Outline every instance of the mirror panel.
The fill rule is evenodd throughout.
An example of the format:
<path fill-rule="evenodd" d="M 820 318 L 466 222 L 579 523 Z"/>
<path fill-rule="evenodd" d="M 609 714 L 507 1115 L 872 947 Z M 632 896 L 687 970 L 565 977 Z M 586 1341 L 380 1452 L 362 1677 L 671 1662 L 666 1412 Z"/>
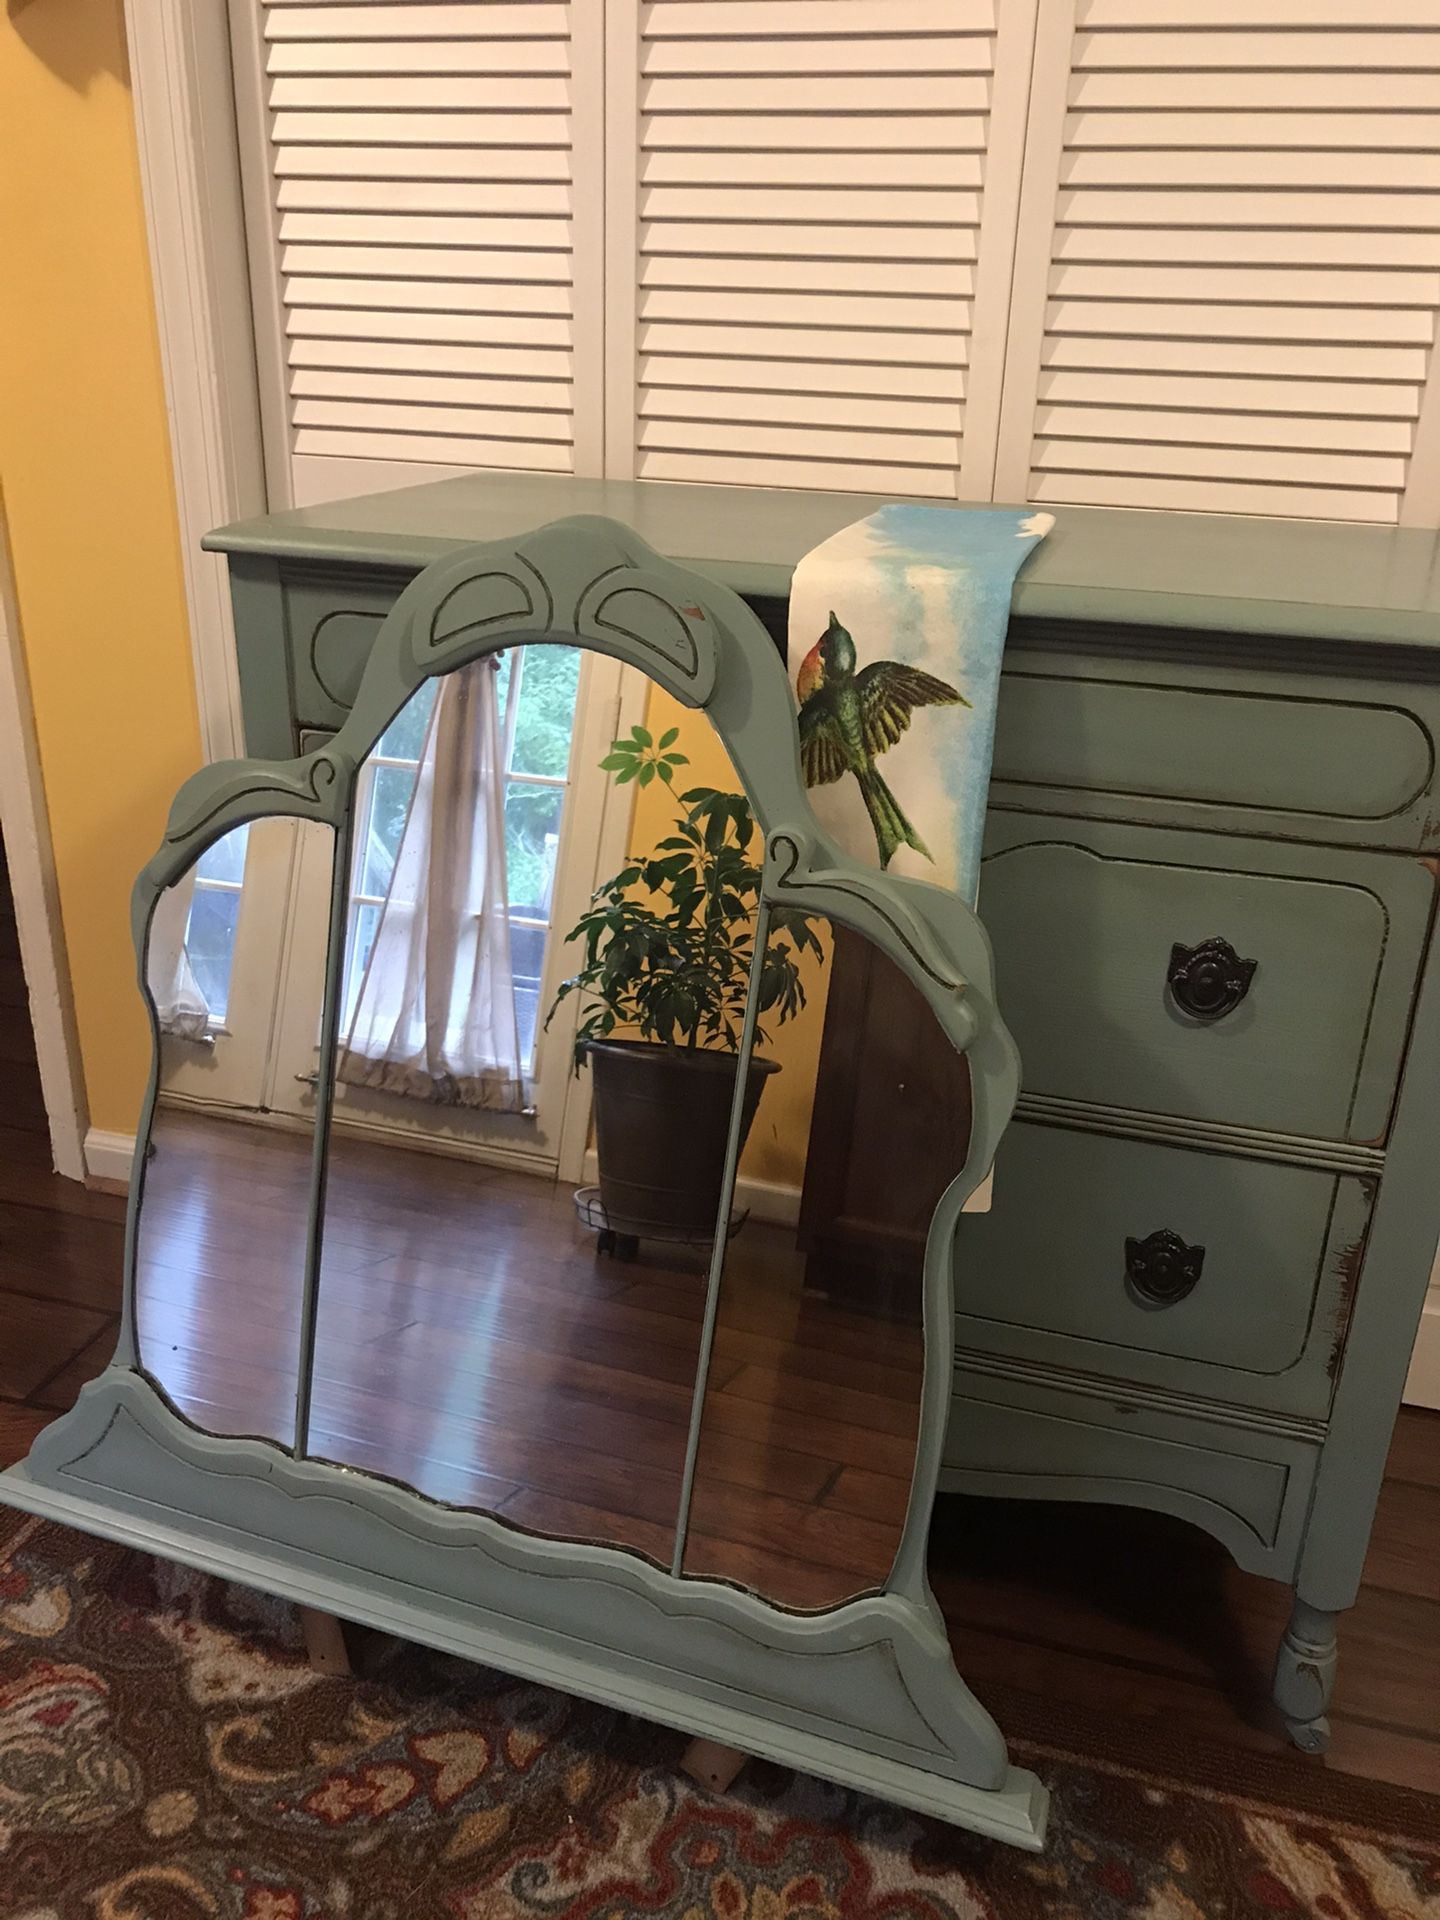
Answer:
<path fill-rule="evenodd" d="M 421 690 L 383 736 L 358 785 L 355 859 L 319 1299 L 309 1454 L 395 1480 L 441 1502 L 487 1510 L 522 1529 L 623 1547 L 671 1566 L 733 1070 L 708 1102 L 719 1120 L 706 1129 L 686 1091 L 659 1130 L 641 1134 L 639 1174 L 624 1169 L 625 1138 L 653 1104 L 643 1057 L 622 1043 L 606 1055 L 598 1175 L 592 1150 L 576 1180 L 594 1064 L 571 1075 L 577 1018 L 595 1002 L 580 990 L 564 998 L 547 1033 L 545 1017 L 559 982 L 584 961 L 584 944 L 563 942 L 601 880 L 633 875 L 603 906 L 632 931 L 644 906 L 660 910 L 638 862 L 675 834 L 692 787 L 738 792 L 738 781 L 709 723 L 632 674 L 626 707 L 650 739 L 613 766 L 619 668 L 573 648 L 509 649 L 497 667 L 480 661 Z M 749 949 L 735 961 L 731 1004 L 743 1004 Z M 663 1191 L 679 1174 L 692 1188 L 688 1201 Z M 655 1158 L 679 1142 L 679 1168 Z M 572 1177 L 555 1175 L 565 1141 Z M 705 1054 L 698 1075 L 714 1082 L 715 1063 Z"/>
<path fill-rule="evenodd" d="M 779 1068 L 767 1079 L 741 1162 L 736 1201 L 741 1224 L 726 1248 L 683 1570 L 744 1585 L 785 1607 L 817 1610 L 884 1586 L 901 1538 L 915 1460 L 923 1366 L 923 1256 L 937 1200 L 963 1166 L 969 1134 L 968 1073 L 919 992 L 894 963 L 854 930 L 817 918 L 809 923 L 825 954 L 822 968 L 801 956 L 807 1004 L 786 1024 L 762 1014 L 766 1037 L 755 1053 Z M 862 1027 L 891 1044 L 857 1051 L 847 1042 Z M 794 945 L 782 923 L 770 946 Z"/>
<path fill-rule="evenodd" d="M 148 1145 L 135 1251 L 135 1315 L 140 1364 L 184 1415 L 206 1431 L 293 1443 L 313 1152 L 313 1127 L 306 1121 L 277 1117 L 269 1084 L 271 1024 L 282 978 L 290 992 L 305 990 L 287 956 L 294 880 L 303 858 L 310 872 L 328 873 L 335 837 L 327 825 L 271 817 L 231 830 L 161 896 L 152 919 L 146 953 L 146 979 L 160 1031 L 157 1093 Z M 307 985 L 318 1005 L 319 975 Z"/>

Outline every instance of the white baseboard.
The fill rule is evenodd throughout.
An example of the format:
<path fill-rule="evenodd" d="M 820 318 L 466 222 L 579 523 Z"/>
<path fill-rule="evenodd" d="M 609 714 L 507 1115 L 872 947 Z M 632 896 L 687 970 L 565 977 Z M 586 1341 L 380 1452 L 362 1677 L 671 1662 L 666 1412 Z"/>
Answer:
<path fill-rule="evenodd" d="M 756 1220 L 794 1228 L 798 1223 L 801 1195 L 799 1188 L 778 1183 L 751 1179 L 742 1176 L 737 1182 L 736 1191 L 737 1206 L 748 1209 Z M 598 1178 L 598 1162 L 595 1150 L 592 1146 L 585 1153 L 581 1184 L 594 1185 Z"/>
<path fill-rule="evenodd" d="M 1404 1395 L 1407 1404 L 1440 1409 L 1440 1290 L 1432 1283 L 1431 1292 L 1423 1310 Z"/>
<path fill-rule="evenodd" d="M 85 1173 L 90 1177 L 128 1183 L 136 1144 L 134 1135 L 90 1127 L 85 1135 L 84 1148 Z"/>

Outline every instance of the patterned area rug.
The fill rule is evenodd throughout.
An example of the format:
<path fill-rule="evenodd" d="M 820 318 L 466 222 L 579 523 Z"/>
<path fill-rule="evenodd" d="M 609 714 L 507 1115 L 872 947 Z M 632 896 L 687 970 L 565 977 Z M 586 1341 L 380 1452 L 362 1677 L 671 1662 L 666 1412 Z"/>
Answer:
<path fill-rule="evenodd" d="M 704 1920 L 1230 1920 L 1308 1914 L 1331 1920 L 1440 1920 L 1440 1800 L 1231 1754 L 1151 1775 L 1052 1744 L 1014 1743 L 1056 1794 L 1049 1847 L 1030 1857 L 816 1781 L 753 1762 L 729 1797 L 710 1798 L 674 1771 L 683 1738 L 468 1664 L 373 1636 L 361 1680 L 319 1679 L 306 1666 L 293 1611 L 266 1597 L 0 1510 L 0 1911 L 10 1920 L 264 1920 L 621 1920 L 654 1914 Z M 1243 1763 L 1244 1792 L 1222 1781 Z"/>

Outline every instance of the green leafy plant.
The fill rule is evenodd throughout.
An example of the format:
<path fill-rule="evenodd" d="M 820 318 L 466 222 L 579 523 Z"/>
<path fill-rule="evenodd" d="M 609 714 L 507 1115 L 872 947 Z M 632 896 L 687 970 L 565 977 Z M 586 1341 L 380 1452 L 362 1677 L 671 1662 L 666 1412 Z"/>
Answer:
<path fill-rule="evenodd" d="M 546 1022 L 572 993 L 589 998 L 575 1036 L 577 1070 L 590 1043 L 616 1034 L 689 1049 L 738 1050 L 754 944 L 763 854 L 745 795 L 698 786 L 676 797 L 684 811 L 649 856 L 635 855 L 598 889 L 568 937 L 582 945 L 582 965 L 560 986 Z M 801 963 L 807 953 L 820 960 L 824 952 L 809 916 L 793 909 L 772 908 L 760 982 L 759 1012 L 782 1024 L 801 1010 L 806 1000 Z M 689 764 L 686 756 L 673 750 L 678 728 L 655 739 L 638 725 L 600 764 L 621 783 L 674 785 L 676 768 Z"/>

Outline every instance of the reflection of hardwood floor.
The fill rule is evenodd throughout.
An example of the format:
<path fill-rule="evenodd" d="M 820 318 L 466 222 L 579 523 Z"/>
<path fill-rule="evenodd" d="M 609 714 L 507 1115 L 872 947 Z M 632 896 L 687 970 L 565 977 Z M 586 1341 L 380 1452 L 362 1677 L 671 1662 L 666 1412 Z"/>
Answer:
<path fill-rule="evenodd" d="M 705 1290 L 702 1254 L 645 1244 L 633 1263 L 599 1259 L 566 1191 L 532 1177 L 337 1136 L 330 1167 L 310 1449 L 314 1454 L 396 1479 L 450 1504 L 486 1507 L 527 1528 L 624 1544 L 669 1565 Z M 909 1486 L 921 1361 L 919 1327 L 866 1316 L 807 1292 L 791 1234 L 751 1222 L 731 1245 L 707 1401 L 686 1570 L 752 1584 L 790 1605 L 816 1607 L 883 1581 L 897 1545 Z M 292 1439 L 309 1138 L 170 1109 L 161 1116 L 142 1218 L 139 1321 L 143 1360 L 183 1412 L 212 1430 Z"/>

